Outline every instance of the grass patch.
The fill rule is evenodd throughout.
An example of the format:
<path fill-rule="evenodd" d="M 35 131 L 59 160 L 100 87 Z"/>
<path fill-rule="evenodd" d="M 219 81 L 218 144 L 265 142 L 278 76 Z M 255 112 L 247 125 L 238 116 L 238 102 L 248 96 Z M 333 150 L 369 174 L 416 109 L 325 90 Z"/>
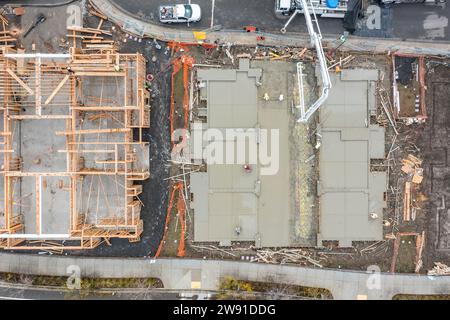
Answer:
<path fill-rule="evenodd" d="M 333 299 L 331 292 L 327 289 L 319 288 L 307 287 L 266 282 L 259 282 L 238 280 L 232 277 L 226 277 L 221 280 L 219 287 L 219 294 L 216 295 L 216 299 L 220 300 L 231 299 L 254 299 L 263 298 L 271 299 L 292 298 L 327 299 Z"/>
<path fill-rule="evenodd" d="M 414 295 L 402 294 L 398 294 L 393 297 L 393 300 L 450 300 L 450 295 L 444 295 L 446 294 L 438 295 L 440 294 L 434 295 Z"/>
<path fill-rule="evenodd" d="M 162 288 L 163 286 L 161 281 L 156 278 L 81 278 L 81 290 L 106 289 L 133 288 Z M 0 273 L 0 280 L 6 282 L 38 286 L 61 287 L 66 287 L 68 277 L 56 276 L 25 275 L 23 274 L 7 273 Z"/>

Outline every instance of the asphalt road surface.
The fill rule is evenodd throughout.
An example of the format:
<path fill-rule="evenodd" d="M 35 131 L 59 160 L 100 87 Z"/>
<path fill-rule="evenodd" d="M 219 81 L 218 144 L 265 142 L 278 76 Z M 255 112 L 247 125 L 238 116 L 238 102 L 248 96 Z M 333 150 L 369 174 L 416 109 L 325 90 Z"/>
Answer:
<path fill-rule="evenodd" d="M 450 33 L 448 24 L 450 17 L 450 4 L 439 5 L 417 4 L 399 4 L 384 8 L 380 8 L 380 19 L 377 21 L 369 17 L 375 17 L 369 14 L 359 22 L 358 29 L 356 35 L 371 37 L 380 37 L 405 39 L 438 40 L 450 41 Z M 274 11 L 275 0 L 193 0 L 202 7 L 202 21 L 188 25 L 171 25 L 170 28 L 182 28 L 207 29 L 213 26 L 221 26 L 225 29 L 232 30 L 239 30 L 248 25 L 255 26 L 262 31 L 279 31 L 286 21 L 277 17 Z M 190 0 L 113 0 L 114 3 L 126 11 L 145 20 L 158 22 L 158 6 L 162 4 L 186 3 Z M 320 18 L 320 26 L 323 34 L 343 34 L 342 19 Z M 288 31 L 297 32 L 307 32 L 303 16 L 297 16 L 288 28 Z"/>
<path fill-rule="evenodd" d="M 177 291 L 162 290 L 130 289 L 114 291 L 110 290 L 96 291 L 81 294 L 76 291 L 66 290 L 62 290 L 55 288 L 43 288 L 39 287 L 25 286 L 18 284 L 11 284 L 0 282 L 0 301 L 3 300 L 77 300 L 81 299 L 86 300 L 174 300 L 179 299 L 180 295 Z"/>

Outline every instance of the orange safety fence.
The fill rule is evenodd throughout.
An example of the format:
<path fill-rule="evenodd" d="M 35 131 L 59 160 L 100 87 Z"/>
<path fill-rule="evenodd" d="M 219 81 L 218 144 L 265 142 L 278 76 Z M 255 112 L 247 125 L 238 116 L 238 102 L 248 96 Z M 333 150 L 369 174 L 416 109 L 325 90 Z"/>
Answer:
<path fill-rule="evenodd" d="M 178 42 L 172 41 L 170 42 L 166 45 L 174 51 L 177 52 L 181 51 L 181 49 L 185 51 L 185 52 L 189 51 L 189 47 L 192 46 L 201 46 L 206 49 L 208 50 L 212 49 L 217 48 L 218 45 L 214 43 L 215 44 L 207 43 L 206 43 L 186 42 Z"/>
<path fill-rule="evenodd" d="M 190 71 L 194 63 L 194 60 L 191 56 L 183 55 L 172 62 L 173 66 L 173 71 L 171 77 L 171 89 L 170 112 L 170 130 L 172 135 L 175 129 L 174 126 L 175 102 L 174 95 L 175 77 L 177 73 L 183 70 L 183 86 L 184 90 L 183 99 L 184 126 L 183 129 L 188 129 L 189 113 L 189 81 Z M 175 141 L 172 141 L 172 147 L 175 143 Z"/>
<path fill-rule="evenodd" d="M 157 258 L 160 254 L 167 236 L 167 232 L 168 232 L 171 213 L 173 207 L 173 203 L 175 194 L 176 191 L 181 189 L 182 187 L 183 189 L 183 183 L 179 182 L 174 185 L 173 186 L 169 202 L 169 206 L 168 206 L 165 224 L 163 236 L 160 242 L 159 246 L 155 255 Z"/>
<path fill-rule="evenodd" d="M 175 110 L 175 96 L 174 98 L 175 77 L 179 72 L 183 71 L 183 114 L 184 118 L 183 125 L 183 129 L 187 129 L 189 122 L 189 94 L 190 72 L 195 62 L 194 58 L 185 54 L 183 54 L 172 61 L 173 68 L 171 76 L 171 88 L 170 111 L 170 128 L 171 136 L 174 132 L 175 128 L 174 120 Z M 167 236 L 171 214 L 174 202 L 175 194 L 178 191 L 177 207 L 178 217 L 181 227 L 181 232 L 177 255 L 182 258 L 185 254 L 186 213 L 186 209 L 183 191 L 184 184 L 181 182 L 177 182 L 172 188 L 168 206 L 163 236 L 155 256 L 156 258 L 160 255 Z M 195 43 L 191 43 L 169 42 L 167 46 L 176 52 L 188 52 L 191 45 L 200 45 Z M 214 48 L 218 45 L 201 44 L 206 49 Z M 172 141 L 172 149 L 176 142 L 177 141 Z M 183 140 L 186 138 L 184 133 Z"/>

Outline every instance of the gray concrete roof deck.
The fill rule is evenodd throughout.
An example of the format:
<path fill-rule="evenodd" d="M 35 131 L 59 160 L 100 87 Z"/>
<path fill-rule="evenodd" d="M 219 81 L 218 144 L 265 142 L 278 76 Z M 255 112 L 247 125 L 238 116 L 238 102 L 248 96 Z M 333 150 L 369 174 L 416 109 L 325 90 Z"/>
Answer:
<path fill-rule="evenodd" d="M 266 101 L 262 99 L 264 92 L 268 92 L 273 96 L 277 96 L 279 91 L 287 90 L 287 87 L 278 87 L 269 91 L 265 88 L 257 87 L 257 82 L 266 82 L 261 67 L 251 69 L 249 60 L 241 59 L 239 64 L 242 70 L 200 69 L 197 73 L 198 81 L 206 81 L 205 97 L 207 101 L 207 123 L 203 128 L 214 129 L 225 134 L 227 129 L 233 129 L 248 134 L 245 146 L 245 162 L 239 161 L 236 156 L 239 144 L 236 139 L 225 135 L 219 140 L 226 141 L 227 146 L 223 146 L 225 155 L 227 150 L 234 150 L 234 164 L 209 164 L 205 173 L 191 173 L 191 191 L 195 197 L 190 206 L 194 208 L 194 241 L 216 241 L 226 244 L 232 241 L 253 241 L 262 246 L 289 246 L 289 170 L 288 131 L 289 115 L 287 101 Z M 281 145 L 280 171 L 272 176 L 261 175 L 259 161 L 249 156 L 251 148 L 258 150 L 257 138 L 260 129 L 273 129 L 279 130 Z M 247 173 L 243 168 L 243 164 L 250 164 L 252 169 Z M 192 144 L 200 137 L 191 134 Z M 236 227 L 240 227 L 240 235 L 236 233 Z M 205 135 L 202 142 L 207 142 Z"/>
<path fill-rule="evenodd" d="M 378 70 L 350 70 L 338 75 L 332 73 L 331 78 L 334 86 L 329 98 L 320 111 L 320 119 L 322 142 L 319 167 L 320 177 L 319 185 L 320 207 L 320 222 L 318 240 L 318 246 L 325 240 L 337 240 L 342 247 L 352 247 L 352 241 L 369 241 L 382 240 L 383 236 L 382 225 L 383 210 L 386 206 L 384 195 L 387 177 L 385 172 L 370 172 L 370 159 L 381 159 L 385 157 L 384 128 L 374 125 L 369 125 L 369 105 L 375 101 L 369 97 L 373 92 L 371 82 L 378 79 Z M 372 219 L 369 213 L 377 213 L 378 219 Z"/>

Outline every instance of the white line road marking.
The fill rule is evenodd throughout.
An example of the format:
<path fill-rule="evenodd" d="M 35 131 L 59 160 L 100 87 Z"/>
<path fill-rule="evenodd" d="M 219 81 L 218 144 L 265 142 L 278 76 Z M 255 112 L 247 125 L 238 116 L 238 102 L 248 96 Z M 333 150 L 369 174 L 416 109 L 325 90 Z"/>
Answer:
<path fill-rule="evenodd" d="M 20 298 L 8 297 L 0 296 L 0 300 L 32 300 L 30 299 Z"/>
<path fill-rule="evenodd" d="M 213 28 L 214 22 L 214 12 L 215 4 L 215 0 L 212 0 L 212 4 L 211 17 L 211 21 L 210 28 Z"/>

